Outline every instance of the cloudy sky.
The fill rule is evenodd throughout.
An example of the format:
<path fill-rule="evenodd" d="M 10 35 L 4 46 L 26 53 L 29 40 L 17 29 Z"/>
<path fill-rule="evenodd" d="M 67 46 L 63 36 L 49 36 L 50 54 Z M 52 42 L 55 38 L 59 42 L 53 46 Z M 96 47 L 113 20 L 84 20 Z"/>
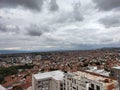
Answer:
<path fill-rule="evenodd" d="M 105 47 L 119 47 L 120 45 L 120 0 L 0 0 L 0 50 L 55 50 L 76 49 L 89 49 Z"/>

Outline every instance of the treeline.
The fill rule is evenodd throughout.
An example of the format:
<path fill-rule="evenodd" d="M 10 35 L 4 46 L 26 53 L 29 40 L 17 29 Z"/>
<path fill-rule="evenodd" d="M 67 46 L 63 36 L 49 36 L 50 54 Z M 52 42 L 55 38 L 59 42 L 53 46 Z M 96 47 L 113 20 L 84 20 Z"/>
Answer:
<path fill-rule="evenodd" d="M 25 70 L 23 69 L 29 69 L 33 68 L 34 65 L 26 64 L 25 65 L 15 66 L 8 67 L 4 67 L 0 68 L 0 84 L 4 81 L 4 77 L 11 75 L 16 74 L 20 71 L 17 70 L 21 69 Z"/>

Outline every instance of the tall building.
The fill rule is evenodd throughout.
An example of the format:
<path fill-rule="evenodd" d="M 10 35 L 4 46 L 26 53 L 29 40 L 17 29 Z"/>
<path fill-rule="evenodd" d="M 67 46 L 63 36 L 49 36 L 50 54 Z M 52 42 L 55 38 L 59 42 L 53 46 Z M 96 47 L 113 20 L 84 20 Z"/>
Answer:
<path fill-rule="evenodd" d="M 65 86 L 66 90 L 119 90 L 118 84 L 117 80 L 110 78 L 106 76 L 104 76 L 97 74 L 85 71 L 76 71 L 78 72 L 71 73 L 67 73 L 65 76 L 64 83 L 65 81 Z"/>
<path fill-rule="evenodd" d="M 64 72 L 58 70 L 58 71 L 47 72 L 43 73 L 34 74 L 32 77 L 32 84 L 33 90 L 63 90 L 63 82 Z"/>

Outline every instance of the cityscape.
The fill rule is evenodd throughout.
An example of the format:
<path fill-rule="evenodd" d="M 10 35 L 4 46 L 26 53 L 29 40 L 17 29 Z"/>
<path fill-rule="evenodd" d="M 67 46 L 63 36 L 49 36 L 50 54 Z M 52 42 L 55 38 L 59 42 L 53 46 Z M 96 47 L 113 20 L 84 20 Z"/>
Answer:
<path fill-rule="evenodd" d="M 0 0 L 0 90 L 120 90 L 120 0 Z"/>
<path fill-rule="evenodd" d="M 64 51 L 58 51 L 44 52 L 38 53 L 40 52 L 34 53 L 27 53 L 7 54 L 1 54 L 0 57 L 0 81 L 1 85 L 5 87 L 8 90 L 59 90 L 108 90 L 119 90 L 120 82 L 119 80 L 120 76 L 120 48 L 103 48 L 101 49 L 92 50 Z"/>

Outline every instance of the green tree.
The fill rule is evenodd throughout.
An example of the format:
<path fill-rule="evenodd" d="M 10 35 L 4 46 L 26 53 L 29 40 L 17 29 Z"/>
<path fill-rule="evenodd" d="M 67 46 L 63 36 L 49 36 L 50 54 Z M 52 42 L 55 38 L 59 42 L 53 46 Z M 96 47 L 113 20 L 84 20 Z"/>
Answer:
<path fill-rule="evenodd" d="M 4 76 L 2 75 L 0 75 L 0 85 L 4 80 Z"/>

